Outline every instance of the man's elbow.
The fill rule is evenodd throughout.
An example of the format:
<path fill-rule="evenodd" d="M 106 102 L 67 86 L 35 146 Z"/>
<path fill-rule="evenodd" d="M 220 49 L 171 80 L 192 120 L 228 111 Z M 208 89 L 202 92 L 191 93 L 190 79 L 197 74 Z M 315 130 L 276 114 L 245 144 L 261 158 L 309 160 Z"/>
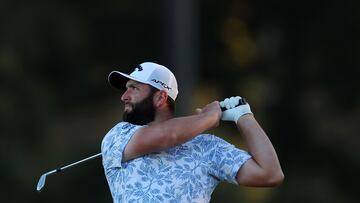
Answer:
<path fill-rule="evenodd" d="M 281 170 L 275 173 L 273 173 L 269 175 L 267 180 L 266 182 L 266 186 L 271 187 L 275 187 L 280 186 L 283 182 L 285 177 L 282 171 Z"/>

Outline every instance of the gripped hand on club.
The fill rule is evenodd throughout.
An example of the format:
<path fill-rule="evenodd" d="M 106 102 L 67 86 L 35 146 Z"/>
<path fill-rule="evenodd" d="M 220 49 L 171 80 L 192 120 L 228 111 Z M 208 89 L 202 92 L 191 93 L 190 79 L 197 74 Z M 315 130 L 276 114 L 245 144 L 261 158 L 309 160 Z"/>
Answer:
<path fill-rule="evenodd" d="M 221 120 L 226 121 L 234 121 L 236 124 L 239 119 L 242 116 L 246 114 L 252 114 L 250 107 L 250 106 L 245 100 L 245 99 L 239 96 L 235 96 L 237 97 L 233 97 L 227 98 L 219 103 L 221 108 L 223 112 L 222 113 Z"/>

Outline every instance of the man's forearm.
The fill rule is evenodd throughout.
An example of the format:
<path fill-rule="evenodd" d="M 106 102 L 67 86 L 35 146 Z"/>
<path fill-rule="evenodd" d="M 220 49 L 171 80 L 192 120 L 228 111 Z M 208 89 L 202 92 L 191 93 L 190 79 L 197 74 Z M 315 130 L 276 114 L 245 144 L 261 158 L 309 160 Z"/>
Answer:
<path fill-rule="evenodd" d="M 173 118 L 155 125 L 148 128 L 146 133 L 155 134 L 159 135 L 161 142 L 159 143 L 154 143 L 157 145 L 161 144 L 161 148 L 160 150 L 169 148 L 185 142 L 191 139 L 197 135 L 207 130 L 208 130 L 214 126 L 218 119 L 216 115 L 206 114 L 199 114 L 190 116 Z"/>
<path fill-rule="evenodd" d="M 143 155 L 168 149 L 177 145 L 184 143 L 199 134 L 213 127 L 217 126 L 220 118 L 220 108 L 218 103 L 212 103 L 209 107 L 205 107 L 201 113 L 195 115 L 183 117 L 174 118 L 164 121 L 152 124 L 146 127 L 141 128 L 132 138 L 127 145 L 124 152 L 123 161 L 126 161 Z M 214 108 L 216 107 L 218 111 L 208 110 L 212 107 Z"/>

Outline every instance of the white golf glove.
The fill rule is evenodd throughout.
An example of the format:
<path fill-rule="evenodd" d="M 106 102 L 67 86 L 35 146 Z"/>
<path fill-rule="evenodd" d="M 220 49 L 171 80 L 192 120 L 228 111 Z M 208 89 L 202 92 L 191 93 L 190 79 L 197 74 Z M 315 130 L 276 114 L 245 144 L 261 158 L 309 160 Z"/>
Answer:
<path fill-rule="evenodd" d="M 246 114 L 252 113 L 250 107 L 248 103 L 242 105 L 236 106 L 238 105 L 241 98 L 240 96 L 236 96 L 236 97 L 227 98 L 223 101 L 220 102 L 220 107 L 222 108 L 226 108 L 226 109 L 222 114 L 221 120 L 226 121 L 234 121 L 236 124 L 240 117 Z"/>

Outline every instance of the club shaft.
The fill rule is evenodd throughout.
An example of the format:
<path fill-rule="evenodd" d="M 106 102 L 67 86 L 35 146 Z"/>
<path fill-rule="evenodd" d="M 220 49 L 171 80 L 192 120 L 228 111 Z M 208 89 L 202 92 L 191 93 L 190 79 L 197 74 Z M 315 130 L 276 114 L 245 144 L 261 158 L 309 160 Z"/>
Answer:
<path fill-rule="evenodd" d="M 95 158 L 101 156 L 101 153 L 97 153 L 99 154 L 96 154 L 92 156 L 86 158 L 70 164 L 54 170 L 50 171 L 46 173 L 47 175 L 60 172 L 61 171 L 65 169 L 81 163 Z"/>
<path fill-rule="evenodd" d="M 79 164 L 83 162 L 85 162 L 94 158 L 101 156 L 101 153 L 97 153 L 99 154 L 96 154 L 92 156 L 86 158 L 73 163 L 66 166 L 60 168 L 60 170 L 63 170 L 72 166 Z"/>

